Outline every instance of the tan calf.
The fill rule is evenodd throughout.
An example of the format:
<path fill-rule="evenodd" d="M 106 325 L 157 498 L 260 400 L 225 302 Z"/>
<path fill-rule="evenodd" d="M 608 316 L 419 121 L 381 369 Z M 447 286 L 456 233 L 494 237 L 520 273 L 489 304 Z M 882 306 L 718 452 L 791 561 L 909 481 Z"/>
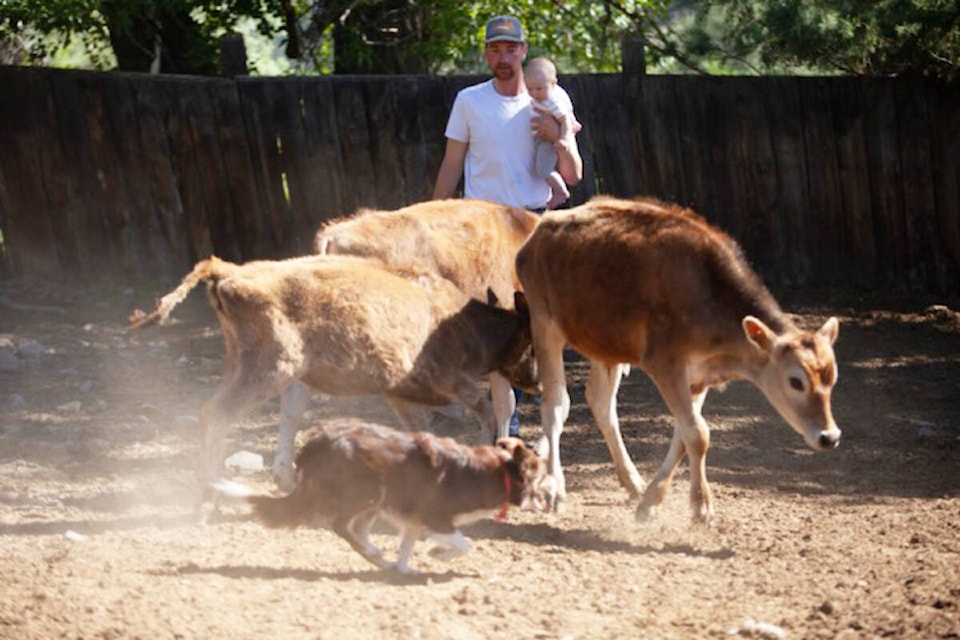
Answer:
<path fill-rule="evenodd" d="M 226 344 L 226 363 L 222 384 L 200 413 L 204 444 L 200 466 L 201 480 L 214 480 L 220 476 L 227 428 L 249 409 L 299 381 L 316 390 L 335 395 L 383 395 L 406 428 L 414 427 L 407 411 L 422 405 L 442 405 L 456 401 L 475 413 L 485 431 L 484 440 L 492 443 L 496 422 L 487 396 L 476 379 L 495 370 L 521 388 L 537 387 L 530 345 L 529 318 L 520 294 L 513 312 L 471 300 L 450 282 L 430 274 L 387 270 L 377 261 L 349 256 L 315 256 L 279 261 L 260 261 L 237 265 L 214 258 L 199 262 L 178 288 L 163 298 L 154 312 L 134 317 L 133 327 L 164 321 L 173 308 L 200 282 L 209 282 L 208 295 L 220 323 Z"/>
<path fill-rule="evenodd" d="M 355 255 L 376 258 L 393 267 L 406 268 L 415 267 L 446 278 L 467 296 L 485 300 L 489 289 L 508 308 L 518 284 L 514 266 L 516 253 L 535 228 L 540 217 L 525 210 L 474 199 L 451 199 L 425 202 L 390 211 L 362 209 L 353 215 L 334 220 L 320 228 L 315 239 L 315 251 L 319 254 Z M 304 385 L 294 384 L 282 395 L 277 455 L 271 468 L 279 487 L 289 490 L 294 486 L 293 446 L 296 432 L 305 426 L 302 419 L 311 394 Z M 496 371 L 490 374 L 490 385 L 499 438 L 507 436 L 510 417 L 514 410 L 514 398 L 508 382 Z"/>
<path fill-rule="evenodd" d="M 797 329 L 748 265 L 735 242 L 689 210 L 652 200 L 623 200 L 600 197 L 574 209 L 547 213 L 517 258 L 517 270 L 530 306 L 534 345 L 543 391 L 541 410 L 544 429 L 550 441 L 549 471 L 556 479 L 558 508 L 566 493 L 559 455 L 559 440 L 569 409 L 561 352 L 566 343 L 591 360 L 586 397 L 613 457 L 621 483 L 633 497 L 643 495 L 637 514 L 639 519 L 650 518 L 665 498 L 673 473 L 685 454 L 691 465 L 691 502 L 695 518 L 707 520 L 714 510 L 705 472 L 710 429 L 700 413 L 709 388 L 740 378 L 754 383 L 796 432 L 816 451 L 837 447 L 841 433 L 832 417 L 830 399 L 838 374 L 832 345 L 838 336 L 838 321 L 833 317 L 814 332 Z M 673 439 L 661 468 L 646 489 L 623 444 L 616 409 L 616 396 L 623 369 L 621 362 L 639 367 L 653 380 L 676 421 Z"/>

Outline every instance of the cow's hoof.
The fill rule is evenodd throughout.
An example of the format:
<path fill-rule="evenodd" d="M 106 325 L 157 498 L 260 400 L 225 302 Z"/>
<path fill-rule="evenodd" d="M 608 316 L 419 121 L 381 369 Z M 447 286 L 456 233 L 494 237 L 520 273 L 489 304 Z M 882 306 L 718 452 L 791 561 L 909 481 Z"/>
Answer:
<path fill-rule="evenodd" d="M 548 498 L 548 505 L 549 511 L 555 514 L 562 514 L 566 512 L 567 508 L 566 499 L 566 495 L 555 495 Z"/>
<path fill-rule="evenodd" d="M 291 465 L 275 466 L 271 470 L 272 476 L 277 486 L 280 490 L 288 493 L 293 491 L 296 486 L 296 473 L 295 468 Z"/>
<path fill-rule="evenodd" d="M 635 516 L 636 522 L 640 524 L 647 524 L 651 523 L 656 519 L 657 511 L 657 506 L 645 505 L 641 504 L 637 509 Z"/>
<path fill-rule="evenodd" d="M 695 509 L 692 513 L 691 521 L 693 526 L 698 527 L 711 527 L 715 524 L 714 515 L 712 508 L 706 508 L 702 509 Z"/>
<path fill-rule="evenodd" d="M 549 439 L 545 435 L 541 435 L 534 446 L 533 449 L 538 457 L 542 459 L 546 460 L 549 454 Z"/>
<path fill-rule="evenodd" d="M 619 479 L 622 487 L 628 492 L 631 501 L 639 500 L 646 490 L 647 485 L 639 474 L 640 473 L 633 473 Z"/>

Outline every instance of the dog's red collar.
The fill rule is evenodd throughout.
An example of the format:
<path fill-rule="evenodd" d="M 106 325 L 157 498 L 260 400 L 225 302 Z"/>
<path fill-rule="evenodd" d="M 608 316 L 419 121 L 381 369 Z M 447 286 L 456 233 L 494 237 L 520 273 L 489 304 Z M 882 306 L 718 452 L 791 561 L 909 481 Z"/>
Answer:
<path fill-rule="evenodd" d="M 508 512 L 511 495 L 511 483 L 509 470 L 504 462 L 502 467 L 503 469 L 504 486 L 506 494 L 500 509 L 494 517 L 494 520 L 499 521 L 506 521 L 508 518 Z"/>

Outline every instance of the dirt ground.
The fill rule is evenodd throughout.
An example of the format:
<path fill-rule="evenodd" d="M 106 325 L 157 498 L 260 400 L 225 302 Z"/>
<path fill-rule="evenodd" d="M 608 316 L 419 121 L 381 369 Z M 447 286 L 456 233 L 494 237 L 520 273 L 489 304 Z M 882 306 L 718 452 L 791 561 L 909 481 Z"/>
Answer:
<path fill-rule="evenodd" d="M 180 323 L 128 334 L 123 323 L 133 307 L 149 307 L 157 291 L 117 290 L 106 284 L 55 289 L 16 282 L 0 284 L 0 638 L 607 638 L 960 638 L 960 320 L 958 300 L 878 299 L 838 295 L 780 300 L 804 326 L 815 327 L 831 314 L 841 318 L 834 411 L 844 437 L 838 451 L 816 454 L 776 415 L 755 387 L 739 382 L 708 398 L 704 413 L 714 428 L 708 468 L 718 513 L 712 527 L 690 525 L 687 472 L 682 469 L 656 523 L 638 526 L 583 400 L 584 365 L 571 355 L 568 372 L 574 406 L 562 443 L 570 499 L 565 514 L 511 513 L 508 522 L 485 521 L 465 528 L 475 547 L 470 554 L 447 565 L 427 556 L 428 544 L 418 546 L 413 562 L 422 575 L 408 578 L 378 571 L 326 530 L 268 531 L 248 519 L 242 507 L 229 508 L 206 527 L 194 523 L 194 459 L 198 445 L 196 411 L 217 385 L 223 350 L 214 315 L 198 292 L 175 313 Z M 673 426 L 645 376 L 635 371 L 619 393 L 627 447 L 648 480 L 665 454 Z M 231 431 L 228 450 L 260 453 L 271 463 L 278 406 L 275 400 Z M 312 404 L 313 419 L 355 415 L 394 424 L 392 416 L 378 400 L 330 399 Z M 530 402 L 522 407 L 525 438 L 539 435 L 537 408 Z M 273 486 L 264 471 L 240 478 L 267 491 Z M 396 540 L 384 529 L 375 538 L 393 554 Z M 474 437 L 473 424 L 463 426 L 463 437 Z"/>

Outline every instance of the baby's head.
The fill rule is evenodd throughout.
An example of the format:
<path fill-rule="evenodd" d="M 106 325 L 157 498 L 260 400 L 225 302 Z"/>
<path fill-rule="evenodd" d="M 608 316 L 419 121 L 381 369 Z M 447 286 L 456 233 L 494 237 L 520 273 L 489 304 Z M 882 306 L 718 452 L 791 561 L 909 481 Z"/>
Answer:
<path fill-rule="evenodd" d="M 533 100 L 538 102 L 547 99 L 553 87 L 557 85 L 557 72 L 556 67 L 553 62 L 546 58 L 538 57 L 529 61 L 524 71 L 524 79 L 527 90 Z"/>

